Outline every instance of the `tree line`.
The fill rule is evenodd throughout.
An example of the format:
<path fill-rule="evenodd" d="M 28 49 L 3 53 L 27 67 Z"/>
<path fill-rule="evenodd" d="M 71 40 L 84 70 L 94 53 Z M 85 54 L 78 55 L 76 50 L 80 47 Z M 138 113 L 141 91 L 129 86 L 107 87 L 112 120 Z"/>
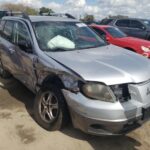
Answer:
<path fill-rule="evenodd" d="M 21 4 L 6 3 L 2 4 L 1 3 L 1 8 L 4 10 L 17 11 L 21 11 L 25 12 L 29 15 L 36 15 L 44 13 L 54 13 L 54 11 L 50 8 L 45 7 L 37 8 L 33 8 L 35 7 L 25 5 L 20 3 Z M 81 18 L 80 19 L 81 21 L 86 22 L 92 22 L 96 19 L 95 18 L 93 14 L 86 14 Z M 129 16 L 124 16 L 120 15 L 114 16 L 109 15 L 109 16 L 105 18 L 126 18 Z"/>
<path fill-rule="evenodd" d="M 5 3 L 1 5 L 2 10 L 16 11 L 20 11 L 25 12 L 29 15 L 38 15 L 40 13 L 53 13 L 54 11 L 52 9 L 44 7 L 42 7 L 38 9 L 35 8 L 30 6 L 25 5 L 20 3 L 21 4 L 6 3 Z"/>

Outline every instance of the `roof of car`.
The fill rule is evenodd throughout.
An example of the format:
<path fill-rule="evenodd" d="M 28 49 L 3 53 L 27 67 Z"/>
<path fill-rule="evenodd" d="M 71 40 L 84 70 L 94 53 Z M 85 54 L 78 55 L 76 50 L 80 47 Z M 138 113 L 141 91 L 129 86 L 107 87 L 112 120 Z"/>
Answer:
<path fill-rule="evenodd" d="M 72 22 L 77 22 L 78 20 L 77 19 L 73 19 L 65 17 L 50 16 L 29 16 L 29 17 L 31 21 L 32 22 L 47 21 L 57 21 Z M 17 16 L 19 17 L 15 16 L 5 16 L 7 17 L 3 17 L 3 19 L 16 19 L 14 20 L 19 19 L 24 19 L 24 18 Z"/>
<path fill-rule="evenodd" d="M 108 19 L 103 19 L 104 20 L 109 20 L 110 19 L 115 20 L 148 20 L 150 19 L 137 18 L 110 18 Z"/>

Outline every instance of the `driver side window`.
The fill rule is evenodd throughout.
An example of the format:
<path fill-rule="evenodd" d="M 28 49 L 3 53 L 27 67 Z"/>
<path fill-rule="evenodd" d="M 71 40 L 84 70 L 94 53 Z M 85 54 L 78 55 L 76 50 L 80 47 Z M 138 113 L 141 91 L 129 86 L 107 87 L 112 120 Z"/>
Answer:
<path fill-rule="evenodd" d="M 26 44 L 25 43 L 28 45 L 28 43 L 31 43 L 31 40 L 27 29 L 24 24 L 20 22 L 16 22 L 14 25 L 14 30 L 13 39 L 13 43 L 19 46 L 20 46 L 20 43 Z M 25 50 L 21 48 L 21 50 L 25 51 Z"/>

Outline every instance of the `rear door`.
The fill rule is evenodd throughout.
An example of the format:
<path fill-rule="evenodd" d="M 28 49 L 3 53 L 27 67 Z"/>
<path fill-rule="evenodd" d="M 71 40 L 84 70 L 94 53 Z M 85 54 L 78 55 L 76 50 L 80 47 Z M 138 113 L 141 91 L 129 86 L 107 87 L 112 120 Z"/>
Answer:
<path fill-rule="evenodd" d="M 18 62 L 17 58 L 15 54 L 14 45 L 12 39 L 13 31 L 14 21 L 10 20 L 5 21 L 3 22 L 4 24 L 4 26 L 1 32 L 0 43 L 0 49 L 1 59 L 3 64 L 5 68 L 9 70 L 12 74 L 15 74 L 17 70 L 16 69 L 16 65 L 14 65 L 18 63 Z M 16 61 L 12 62 L 12 59 Z"/>

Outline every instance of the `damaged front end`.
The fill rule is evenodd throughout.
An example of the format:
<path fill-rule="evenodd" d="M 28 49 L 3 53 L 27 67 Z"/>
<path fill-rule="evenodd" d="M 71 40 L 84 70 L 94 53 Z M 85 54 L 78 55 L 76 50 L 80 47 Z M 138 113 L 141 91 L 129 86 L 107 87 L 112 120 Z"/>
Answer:
<path fill-rule="evenodd" d="M 128 84 L 119 84 L 121 85 L 116 85 L 110 86 L 112 90 L 113 91 L 115 96 L 117 97 L 115 98 L 121 102 L 125 102 L 131 99 L 131 96 L 129 91 Z"/>
<path fill-rule="evenodd" d="M 63 73 L 65 72 L 61 73 L 58 75 L 62 82 L 65 88 L 73 92 L 79 92 L 80 88 L 79 87 L 79 81 L 80 81 L 82 80 L 77 77 L 72 75 L 71 75 L 67 73 Z M 83 83 L 83 78 L 82 81 Z"/>

